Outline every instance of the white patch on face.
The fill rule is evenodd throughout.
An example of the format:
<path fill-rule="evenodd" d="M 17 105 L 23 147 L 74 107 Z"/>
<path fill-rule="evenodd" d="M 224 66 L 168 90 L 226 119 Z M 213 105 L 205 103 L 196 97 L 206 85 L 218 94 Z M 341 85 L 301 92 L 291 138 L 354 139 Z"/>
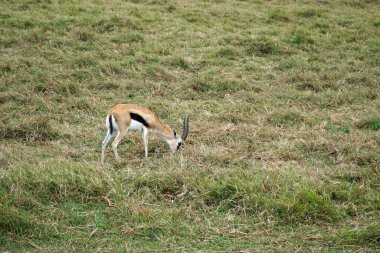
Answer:
<path fill-rule="evenodd" d="M 128 130 L 133 131 L 142 131 L 145 126 L 141 123 L 135 120 L 131 119 L 131 122 L 129 128 L 128 126 Z"/>
<path fill-rule="evenodd" d="M 176 153 L 178 145 L 178 143 L 182 142 L 182 139 L 180 138 L 177 138 L 169 140 L 166 141 L 169 147 L 171 152 L 174 154 Z"/>
<path fill-rule="evenodd" d="M 167 144 L 171 152 L 173 153 L 176 151 L 173 149 L 174 141 L 176 140 L 172 139 L 171 140 L 167 140 L 165 141 Z"/>

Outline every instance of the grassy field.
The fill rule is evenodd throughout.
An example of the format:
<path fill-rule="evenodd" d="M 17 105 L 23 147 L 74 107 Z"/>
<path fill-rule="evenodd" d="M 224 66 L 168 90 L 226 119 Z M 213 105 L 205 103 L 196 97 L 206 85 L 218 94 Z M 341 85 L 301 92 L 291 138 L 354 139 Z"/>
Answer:
<path fill-rule="evenodd" d="M 218 251 L 241 252 L 273 251 L 282 252 L 334 252 L 347 251 L 374 252 L 380 249 L 380 6 L 378 0 L 299 0 L 295 1 L 233 0 L 195 1 L 149 0 L 114 1 L 94 0 L 9 0 L 0 3 L 0 252 L 105 252 L 124 251 L 213 252 Z M 104 121 L 107 111 L 117 103 L 133 103 L 150 108 L 166 123 L 181 131 L 181 117 L 190 114 L 190 134 L 183 150 L 173 157 L 160 139 L 151 139 L 149 159 L 144 159 L 143 144 L 139 133 L 129 133 L 119 146 L 122 162 L 116 162 L 110 147 L 107 151 L 105 167 L 99 165 L 102 141 L 106 132 Z"/>

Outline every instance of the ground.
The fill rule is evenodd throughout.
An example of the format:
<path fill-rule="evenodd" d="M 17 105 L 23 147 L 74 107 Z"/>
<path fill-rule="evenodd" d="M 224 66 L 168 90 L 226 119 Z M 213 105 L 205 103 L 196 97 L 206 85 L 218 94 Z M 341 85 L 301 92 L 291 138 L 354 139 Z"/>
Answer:
<path fill-rule="evenodd" d="M 380 249 L 380 134 L 380 56 L 380 9 L 378 0 L 307 0 L 287 1 L 241 0 L 187 1 L 157 0 L 105 1 L 13 0 L 0 2 L 0 138 L 0 252 L 106 252 L 123 251 L 214 252 L 219 251 L 242 252 L 283 251 L 332 252 L 349 251 L 374 252 Z M 108 109 L 118 103 L 132 103 L 149 108 L 180 133 L 183 116 L 190 115 L 190 134 L 182 150 L 174 157 L 160 139 L 154 137 L 150 142 L 148 159 L 144 159 L 144 150 L 140 134 L 130 132 L 118 147 L 122 162 L 116 162 L 110 148 L 106 152 L 106 166 L 100 167 L 101 143 L 106 133 L 105 120 Z"/>

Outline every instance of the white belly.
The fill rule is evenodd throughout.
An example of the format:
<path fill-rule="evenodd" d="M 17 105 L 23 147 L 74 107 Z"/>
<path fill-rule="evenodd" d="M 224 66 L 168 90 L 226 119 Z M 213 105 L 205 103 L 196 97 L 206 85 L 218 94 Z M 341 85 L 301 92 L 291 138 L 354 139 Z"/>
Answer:
<path fill-rule="evenodd" d="M 132 119 L 131 118 L 131 122 L 129 128 L 128 126 L 128 130 L 133 131 L 142 131 L 145 126 L 141 123 Z"/>

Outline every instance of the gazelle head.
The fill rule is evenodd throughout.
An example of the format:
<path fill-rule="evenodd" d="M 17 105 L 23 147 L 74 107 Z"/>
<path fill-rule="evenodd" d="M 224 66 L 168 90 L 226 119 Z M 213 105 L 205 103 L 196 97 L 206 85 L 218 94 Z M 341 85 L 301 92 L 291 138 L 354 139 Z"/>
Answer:
<path fill-rule="evenodd" d="M 172 153 L 175 154 L 182 144 L 186 139 L 188 135 L 189 131 L 189 117 L 185 117 L 183 121 L 183 130 L 182 135 L 183 136 L 179 137 L 174 129 L 173 130 L 173 137 L 169 139 L 166 140 L 167 143 Z"/>

